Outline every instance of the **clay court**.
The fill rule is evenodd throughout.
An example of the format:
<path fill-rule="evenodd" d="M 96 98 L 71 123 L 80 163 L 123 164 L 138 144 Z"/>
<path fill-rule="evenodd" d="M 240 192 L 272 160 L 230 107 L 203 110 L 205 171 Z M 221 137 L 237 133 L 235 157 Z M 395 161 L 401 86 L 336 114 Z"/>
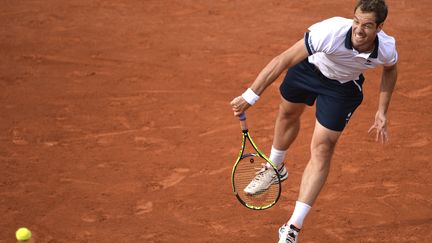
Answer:
<path fill-rule="evenodd" d="M 110 1 L 94 0 L 58 1 L 50 0 L 8 1 L 3 1 L 0 12 L 0 132 L 0 242 L 15 242 L 15 229 L 25 226 L 33 231 L 33 242 L 278 242 L 277 229 L 290 217 L 298 193 L 301 176 L 309 157 L 309 144 L 314 123 L 314 107 L 307 109 L 302 118 L 302 129 L 286 160 L 291 177 L 283 185 L 283 194 L 277 205 L 267 211 L 252 211 L 242 206 L 233 195 L 230 179 L 232 167 L 240 148 L 241 136 L 238 120 L 233 116 L 229 102 L 244 91 L 268 62 L 300 38 L 309 26 L 323 19 L 335 16 L 352 17 L 354 0 L 304 1 L 272 0 L 231 1 L 151 0 Z M 389 113 L 390 142 L 383 146 L 367 133 L 376 112 L 381 68 L 367 73 L 364 88 L 365 99 L 352 118 L 337 147 L 328 181 L 305 223 L 299 242 L 432 242 L 432 181 L 431 177 L 432 91 L 432 50 L 429 46 L 432 35 L 432 3 L 428 0 L 388 0 L 390 12 L 383 31 L 397 38 L 399 76 Z M 278 107 L 280 78 L 270 86 L 260 100 L 248 113 L 250 132 L 265 154 L 270 150 Z"/>

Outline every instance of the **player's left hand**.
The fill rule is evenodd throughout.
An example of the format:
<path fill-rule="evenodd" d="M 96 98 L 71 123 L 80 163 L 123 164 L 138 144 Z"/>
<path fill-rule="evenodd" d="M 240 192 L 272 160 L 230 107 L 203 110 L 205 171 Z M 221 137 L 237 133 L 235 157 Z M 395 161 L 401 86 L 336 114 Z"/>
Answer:
<path fill-rule="evenodd" d="M 368 132 L 369 134 L 373 133 L 374 130 L 376 130 L 376 136 L 375 141 L 380 142 L 384 144 L 384 143 L 388 142 L 389 139 L 387 129 L 387 120 L 386 116 L 383 112 L 379 111 L 378 110 L 375 116 L 375 121 L 373 125 L 371 127 Z"/>

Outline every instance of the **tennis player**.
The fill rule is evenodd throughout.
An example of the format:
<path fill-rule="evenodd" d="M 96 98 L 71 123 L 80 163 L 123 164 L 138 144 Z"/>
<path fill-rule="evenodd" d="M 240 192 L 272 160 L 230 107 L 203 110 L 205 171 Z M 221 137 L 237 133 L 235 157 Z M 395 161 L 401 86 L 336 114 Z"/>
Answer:
<path fill-rule="evenodd" d="M 363 99 L 362 86 L 365 79 L 362 73 L 368 69 L 383 65 L 379 99 L 379 103 L 374 122 L 368 132 L 376 132 L 376 140 L 384 143 L 388 141 L 387 122 L 387 112 L 397 78 L 397 53 L 394 38 L 383 32 L 383 26 L 388 10 L 384 0 L 359 0 L 355 6 L 353 19 L 334 17 L 312 25 L 300 40 L 283 53 L 273 59 L 259 74 L 256 79 L 242 95 L 233 99 L 231 105 L 236 117 L 257 101 L 266 88 L 280 76 L 283 71 L 289 69 L 280 87 L 282 99 L 275 125 L 274 138 L 269 158 L 278 166 L 279 172 L 285 180 L 287 172 L 283 162 L 288 149 L 298 134 L 300 127 L 300 117 L 306 105 L 311 106 L 316 102 L 316 121 L 311 143 L 311 156 L 302 177 L 298 199 L 293 212 L 287 223 L 279 228 L 279 242 L 296 243 L 304 220 L 318 196 L 328 176 L 332 156 L 337 142 L 346 125 Z M 253 194 L 268 187 L 276 176 L 273 170 L 268 170 L 265 166 L 243 191 Z"/>

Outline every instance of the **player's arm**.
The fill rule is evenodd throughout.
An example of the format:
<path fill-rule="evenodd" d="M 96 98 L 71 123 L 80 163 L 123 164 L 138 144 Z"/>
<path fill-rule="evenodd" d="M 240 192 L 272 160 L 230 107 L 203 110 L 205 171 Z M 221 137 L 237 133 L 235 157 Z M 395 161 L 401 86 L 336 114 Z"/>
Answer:
<path fill-rule="evenodd" d="M 391 98 L 397 79 L 397 66 L 395 63 L 395 65 L 387 67 L 384 66 L 382 76 L 380 91 L 379 104 L 379 108 L 378 110 L 383 113 L 386 114 L 390 103 Z"/>
<path fill-rule="evenodd" d="M 309 55 L 306 47 L 304 39 L 302 38 L 290 48 L 274 58 L 273 58 L 259 74 L 246 93 L 249 93 L 237 97 L 231 101 L 231 105 L 235 115 L 239 115 L 252 105 L 259 97 L 269 85 L 275 81 L 281 74 L 282 72 L 295 65 L 306 58 Z"/>
<path fill-rule="evenodd" d="M 309 55 L 306 49 L 304 39 L 301 39 L 290 48 L 284 52 L 274 58 L 259 74 L 256 79 L 252 84 L 250 88 L 258 95 L 261 95 L 265 89 L 279 77 L 282 72 L 293 66 L 303 60 Z"/>
<path fill-rule="evenodd" d="M 385 67 L 383 68 L 381 84 L 380 89 L 378 110 L 375 116 L 375 121 L 373 125 L 369 130 L 369 133 L 376 129 L 376 141 L 380 141 L 383 143 L 388 141 L 387 126 L 387 113 L 392 95 L 397 79 L 397 65 Z"/>

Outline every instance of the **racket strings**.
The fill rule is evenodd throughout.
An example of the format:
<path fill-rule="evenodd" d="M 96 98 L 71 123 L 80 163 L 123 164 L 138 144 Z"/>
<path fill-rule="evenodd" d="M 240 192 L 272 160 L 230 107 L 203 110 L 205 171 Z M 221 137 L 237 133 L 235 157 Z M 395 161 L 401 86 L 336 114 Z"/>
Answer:
<path fill-rule="evenodd" d="M 258 156 L 248 156 L 239 161 L 236 168 L 236 172 L 234 174 L 234 181 L 235 189 L 240 199 L 247 204 L 256 207 L 263 207 L 274 204 L 279 196 L 280 190 L 280 186 L 279 181 L 277 177 L 276 171 L 271 167 L 270 168 L 266 167 L 267 161 L 262 158 Z M 266 180 L 266 182 L 264 186 L 261 190 L 257 191 L 252 194 L 247 193 L 243 190 L 252 182 L 261 183 Z M 270 176 L 272 178 L 265 178 Z M 257 165 L 262 165 L 258 167 Z"/>

